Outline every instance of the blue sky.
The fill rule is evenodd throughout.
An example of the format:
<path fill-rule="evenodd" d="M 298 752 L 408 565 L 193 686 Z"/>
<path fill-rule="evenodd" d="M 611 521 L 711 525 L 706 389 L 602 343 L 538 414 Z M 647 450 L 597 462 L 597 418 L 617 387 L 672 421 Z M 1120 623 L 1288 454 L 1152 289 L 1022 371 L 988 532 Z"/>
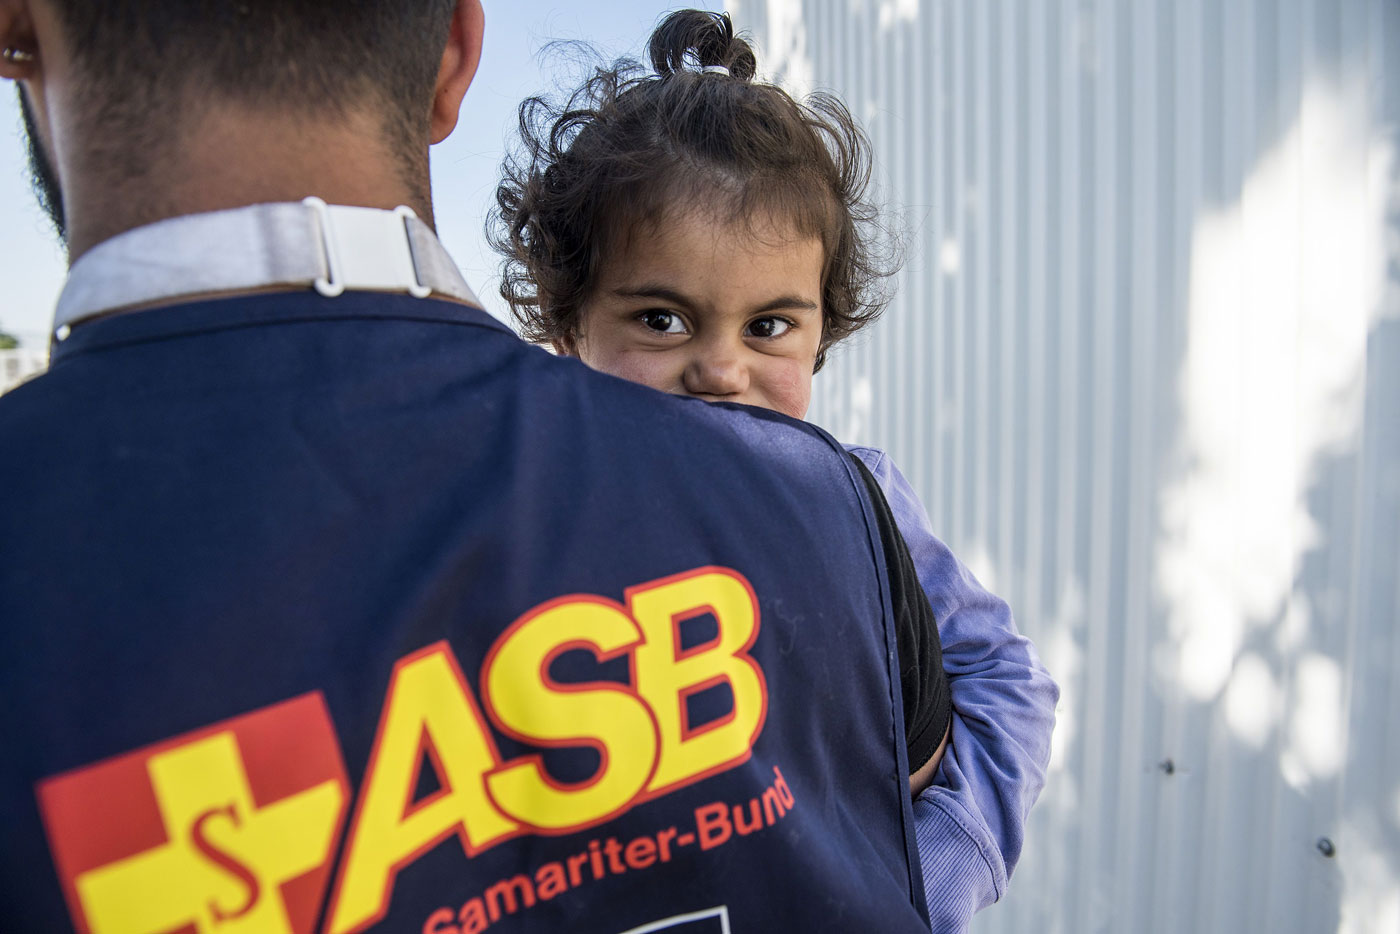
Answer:
<path fill-rule="evenodd" d="M 563 3 L 540 0 L 483 0 L 487 19 L 487 35 L 481 66 L 465 101 L 462 121 L 451 138 L 433 150 L 433 175 L 439 234 L 489 309 L 499 314 L 504 306 L 496 294 L 495 259 L 483 240 L 483 221 L 493 200 L 498 168 L 519 101 L 577 73 L 564 61 L 541 60 L 540 49 L 552 40 L 585 40 L 607 55 L 638 54 L 661 14 L 680 5 L 648 0 L 614 0 L 608 3 Z M 0 329 L 16 334 L 28 346 L 42 346 L 64 271 L 64 256 L 27 186 L 14 90 L 6 83 L 0 90 L 0 272 Z M 698 0 L 683 5 L 722 10 L 723 0 Z"/>

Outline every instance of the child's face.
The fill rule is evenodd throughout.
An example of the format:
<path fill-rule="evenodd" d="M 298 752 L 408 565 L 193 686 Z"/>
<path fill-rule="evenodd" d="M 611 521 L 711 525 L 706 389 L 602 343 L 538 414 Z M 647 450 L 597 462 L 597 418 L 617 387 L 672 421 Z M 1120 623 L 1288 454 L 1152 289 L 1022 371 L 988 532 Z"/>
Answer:
<path fill-rule="evenodd" d="M 602 266 L 592 297 L 582 306 L 576 340 L 560 348 L 579 357 L 591 367 L 669 393 L 761 406 L 798 418 L 804 417 L 810 400 L 812 376 L 822 332 L 821 292 L 824 252 L 819 238 L 793 236 L 786 226 L 715 223 L 699 210 L 641 229 Z"/>

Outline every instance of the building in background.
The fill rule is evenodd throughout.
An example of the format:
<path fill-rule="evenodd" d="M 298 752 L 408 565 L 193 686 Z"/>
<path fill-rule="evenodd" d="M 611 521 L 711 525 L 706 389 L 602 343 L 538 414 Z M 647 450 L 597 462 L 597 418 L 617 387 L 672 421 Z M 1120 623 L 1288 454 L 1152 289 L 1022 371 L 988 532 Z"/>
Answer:
<path fill-rule="evenodd" d="M 875 140 L 882 193 L 907 222 L 908 256 L 894 304 L 862 345 L 838 353 L 819 379 L 812 417 L 844 439 L 886 446 L 923 495 L 938 531 L 1013 608 L 1064 689 L 1051 776 L 1008 896 L 974 922 L 976 932 L 1266 932 L 1400 932 L 1400 2 L 1367 0 L 731 0 L 728 7 L 761 48 L 761 68 L 797 88 L 831 88 L 848 100 Z"/>
<path fill-rule="evenodd" d="M 29 379 L 41 373 L 47 368 L 48 356 L 46 351 L 33 350 L 23 346 L 8 348 L 0 348 L 0 394 L 7 392 Z"/>

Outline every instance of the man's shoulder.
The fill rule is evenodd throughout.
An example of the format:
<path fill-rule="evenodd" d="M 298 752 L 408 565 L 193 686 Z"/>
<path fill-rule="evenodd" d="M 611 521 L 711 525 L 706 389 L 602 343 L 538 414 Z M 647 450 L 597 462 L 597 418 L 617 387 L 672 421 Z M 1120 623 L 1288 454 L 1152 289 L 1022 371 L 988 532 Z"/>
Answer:
<path fill-rule="evenodd" d="M 51 370 L 36 375 L 0 395 L 0 445 L 11 453 L 4 458 L 9 461 L 16 455 L 23 456 L 23 440 L 38 433 L 46 434 L 54 427 L 53 414 L 61 404 L 60 382 Z"/>
<path fill-rule="evenodd" d="M 549 354 L 530 354 L 527 364 L 571 395 L 576 415 L 586 415 L 589 424 L 600 429 L 607 427 L 627 433 L 648 444 L 703 444 L 746 449 L 767 464 L 799 463 L 816 453 L 836 464 L 844 464 L 840 445 L 818 426 L 767 409 L 746 405 L 709 402 L 665 393 L 593 370 L 575 359 L 555 357 Z"/>
<path fill-rule="evenodd" d="M 845 469 L 838 445 L 819 428 L 771 411 L 750 406 L 714 404 L 667 394 L 590 369 L 576 359 L 559 357 L 525 342 L 479 309 L 387 296 L 350 296 L 330 302 L 288 294 L 207 302 L 116 317 L 80 327 L 57 351 L 51 370 L 0 398 L 0 433 L 9 443 L 36 449 L 47 445 L 83 446 L 83 438 L 133 420 L 166 419 L 176 412 L 193 425 L 201 412 L 236 409 L 244 398 L 271 419 L 279 411 L 334 404 L 383 411 L 386 404 L 417 412 L 426 421 L 481 423 L 481 408 L 513 410 L 518 427 L 539 444 L 592 439 L 633 455 L 668 459 L 702 457 L 712 465 L 722 458 L 739 458 L 739 469 L 827 474 Z"/>

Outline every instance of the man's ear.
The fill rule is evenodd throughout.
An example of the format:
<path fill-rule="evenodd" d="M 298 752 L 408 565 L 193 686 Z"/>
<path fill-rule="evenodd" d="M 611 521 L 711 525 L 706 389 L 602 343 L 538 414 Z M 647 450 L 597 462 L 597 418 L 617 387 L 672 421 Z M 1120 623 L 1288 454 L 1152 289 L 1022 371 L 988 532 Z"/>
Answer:
<path fill-rule="evenodd" d="M 38 39 L 27 0 L 0 0 L 0 78 L 19 81 L 32 79 L 38 72 Z"/>
<path fill-rule="evenodd" d="M 552 340 L 551 343 L 555 353 L 561 356 L 575 357 L 579 357 L 577 342 L 575 335 L 566 335 L 566 336 Z"/>
<path fill-rule="evenodd" d="M 480 0 L 457 0 L 451 23 L 449 37 L 443 53 L 436 82 L 431 114 L 431 129 L 430 142 L 435 144 L 447 138 L 456 126 L 462 101 L 480 62 L 484 30 L 484 13 Z"/>

